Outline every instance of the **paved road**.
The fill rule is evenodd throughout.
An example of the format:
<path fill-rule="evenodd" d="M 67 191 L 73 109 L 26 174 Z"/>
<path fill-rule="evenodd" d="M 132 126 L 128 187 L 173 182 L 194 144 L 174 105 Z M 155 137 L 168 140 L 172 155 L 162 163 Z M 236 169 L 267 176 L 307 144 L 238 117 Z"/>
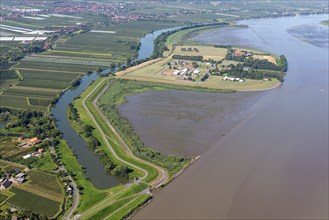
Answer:
<path fill-rule="evenodd" d="M 130 149 L 126 144 L 121 137 L 110 123 L 106 117 L 97 105 L 97 102 L 101 96 L 102 96 L 112 83 L 109 83 L 97 96 L 92 102 L 93 106 L 97 111 L 102 118 L 106 123 L 111 130 L 115 135 L 120 142 L 124 147 L 126 152 L 129 156 L 135 160 L 139 161 L 148 165 L 158 170 L 159 174 L 158 178 L 154 180 L 151 184 L 152 187 L 156 188 L 160 186 L 168 181 L 168 175 L 166 171 L 164 169 L 149 162 L 141 159 L 137 157 L 132 153 Z M 139 179 L 142 181 L 149 175 L 147 171 L 148 170 L 146 170 L 120 158 L 113 149 L 113 148 L 109 142 L 107 137 L 102 130 L 95 119 L 90 112 L 85 103 L 85 102 L 94 92 L 107 79 L 103 79 L 92 91 L 83 101 L 83 105 L 85 109 L 101 133 L 102 137 L 109 148 L 114 157 L 118 159 L 121 162 L 144 172 L 144 176 Z"/>
<path fill-rule="evenodd" d="M 74 199 L 73 203 L 69 211 L 64 215 L 63 219 L 65 220 L 69 220 L 78 206 L 80 200 L 80 196 L 79 191 L 77 188 L 77 186 L 72 177 L 70 175 L 66 177 L 70 180 L 71 184 L 69 185 L 71 185 L 73 189 L 73 193 Z M 50 151 L 53 155 L 57 156 L 57 155 L 53 147 L 50 147 Z M 64 166 L 62 164 L 60 167 L 59 165 L 59 170 L 64 171 L 65 173 L 67 172 Z"/>
<path fill-rule="evenodd" d="M 105 87 L 97 96 L 92 102 L 93 106 L 97 111 L 98 113 L 107 124 L 108 126 L 118 139 L 122 145 L 125 149 L 126 153 L 133 159 L 149 165 L 158 170 L 159 174 L 157 178 L 150 184 L 152 187 L 157 188 L 164 184 L 168 181 L 168 175 L 166 171 L 162 168 L 147 161 L 143 160 L 139 158 L 134 155 L 114 128 L 110 123 L 101 110 L 97 107 L 97 102 L 99 99 L 109 87 L 113 82 L 109 83 Z M 111 144 L 109 143 L 108 138 L 100 127 L 95 119 L 86 105 L 86 101 L 102 84 L 107 79 L 103 79 L 83 100 L 83 106 L 101 134 L 102 138 L 114 157 L 121 162 L 130 166 L 138 170 L 140 170 L 145 174 L 140 179 L 141 182 L 149 175 L 148 171 L 129 162 L 119 157 L 114 150 Z M 100 208 L 116 195 L 127 189 L 125 188 L 107 199 L 97 204 L 85 212 L 81 214 L 76 215 L 72 218 L 75 220 L 78 219 L 83 215 L 85 215 Z M 145 190 L 141 192 L 133 195 L 132 196 L 145 193 Z M 109 205 L 119 200 L 115 200 L 106 205 Z M 70 217 L 74 210 L 67 216 Z M 127 187 L 132 187 L 133 184 Z M 128 202 L 125 206 L 129 204 Z"/>

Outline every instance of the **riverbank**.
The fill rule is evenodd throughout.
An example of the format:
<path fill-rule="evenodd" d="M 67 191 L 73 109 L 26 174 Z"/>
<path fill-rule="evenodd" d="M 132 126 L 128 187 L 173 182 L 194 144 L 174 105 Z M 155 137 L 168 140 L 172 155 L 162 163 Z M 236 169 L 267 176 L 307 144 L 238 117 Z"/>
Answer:
<path fill-rule="evenodd" d="M 108 79 L 103 78 L 96 81 L 81 94 L 81 98 L 75 100 L 74 104 L 77 108 L 80 118 L 83 122 L 96 128 L 92 135 L 98 139 L 105 152 L 109 152 L 108 157 L 120 164 L 124 164 L 137 172 L 134 176 L 138 177 L 136 181 L 126 185 L 124 189 L 120 190 L 116 193 L 116 197 L 110 196 L 104 199 L 100 202 L 95 203 L 86 210 L 78 212 L 81 213 L 75 217 L 80 218 L 89 218 L 94 215 L 99 217 L 99 213 L 97 211 L 103 210 L 107 213 L 105 210 L 111 210 L 115 207 L 121 210 L 122 207 L 117 207 L 118 198 L 125 197 L 129 195 L 133 195 L 139 193 L 145 189 L 145 186 L 136 192 L 135 186 L 139 184 L 139 182 L 144 182 L 148 183 L 152 186 L 157 187 L 167 182 L 167 177 L 162 178 L 163 172 L 160 168 L 135 157 L 133 155 L 130 151 L 130 149 L 121 145 L 125 145 L 122 139 L 115 134 L 116 130 L 107 129 L 110 124 L 106 123 L 101 113 L 97 109 L 96 103 L 103 90 L 106 89 L 109 84 L 107 84 Z M 138 202 L 144 203 L 144 200 L 136 200 L 133 202 L 126 204 L 126 209 L 130 209 L 131 205 L 138 207 Z M 123 217 L 126 213 L 120 211 L 120 212 Z M 113 201 L 110 205 L 107 201 Z M 157 185 L 153 185 L 154 182 Z"/>
<path fill-rule="evenodd" d="M 178 178 L 162 190 L 155 194 L 155 199 L 132 219 L 156 219 L 160 218 L 171 219 L 211 218 L 216 219 L 266 219 L 270 218 L 291 219 L 305 219 L 328 218 L 328 202 L 327 198 L 328 190 L 328 123 L 328 93 L 320 91 L 328 91 L 328 48 L 314 46 L 291 36 L 286 30 L 297 26 L 318 24 L 326 16 L 300 16 L 296 17 L 242 21 L 243 24 L 250 26 L 250 30 L 244 29 L 228 33 L 224 39 L 213 33 L 213 41 L 219 44 L 224 44 L 223 39 L 233 40 L 242 47 L 251 47 L 277 54 L 284 53 L 289 61 L 289 68 L 284 84 L 277 89 L 265 92 L 263 96 L 252 108 L 250 114 L 218 142 Z M 314 33 L 314 42 L 321 34 Z M 316 78 L 310 80 L 312 73 L 316 74 Z M 306 50 L 309 56 L 304 56 Z"/>
<path fill-rule="evenodd" d="M 244 91 L 262 91 L 276 88 L 280 85 L 287 70 L 287 62 L 285 56 L 281 55 L 280 57 L 267 52 L 239 47 L 235 47 L 227 45 L 219 45 L 199 43 L 195 39 L 195 35 L 206 34 L 215 30 L 221 30 L 224 28 L 237 28 L 241 26 L 237 25 L 229 25 L 225 23 L 206 25 L 180 29 L 159 36 L 156 45 L 155 52 L 162 58 L 158 58 L 125 70 L 118 73 L 118 77 L 126 79 L 153 82 L 164 83 L 194 87 L 198 87 Z M 241 27 L 247 28 L 242 25 Z M 165 43 L 160 42 L 165 41 Z"/>

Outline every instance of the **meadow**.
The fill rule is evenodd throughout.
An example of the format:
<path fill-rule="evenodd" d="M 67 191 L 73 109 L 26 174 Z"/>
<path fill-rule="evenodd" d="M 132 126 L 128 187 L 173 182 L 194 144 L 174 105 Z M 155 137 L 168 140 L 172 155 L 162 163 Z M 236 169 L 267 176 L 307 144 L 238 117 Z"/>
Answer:
<path fill-rule="evenodd" d="M 211 59 L 217 61 L 224 59 L 227 53 L 227 49 L 225 48 L 216 48 L 213 46 L 202 46 L 196 45 L 190 46 L 186 45 L 188 46 L 176 46 L 172 54 L 177 55 L 197 56 L 203 56 L 203 59 Z M 188 50 L 191 49 L 191 51 Z"/>

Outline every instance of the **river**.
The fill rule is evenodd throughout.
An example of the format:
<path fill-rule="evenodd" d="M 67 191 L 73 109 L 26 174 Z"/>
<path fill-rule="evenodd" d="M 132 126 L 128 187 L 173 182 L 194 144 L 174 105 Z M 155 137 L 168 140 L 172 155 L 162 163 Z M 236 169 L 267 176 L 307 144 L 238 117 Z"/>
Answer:
<path fill-rule="evenodd" d="M 290 17 L 248 20 L 238 22 L 246 25 L 250 28 L 242 28 L 220 29 L 202 33 L 194 39 L 209 43 L 238 45 L 286 55 L 289 64 L 288 73 L 282 86 L 278 88 L 267 92 L 255 103 L 247 116 L 179 177 L 162 190 L 155 193 L 155 197 L 153 201 L 136 215 L 133 219 L 328 219 L 328 63 L 328 27 L 320 25 L 320 21 L 328 19 L 328 15 L 313 15 Z"/>
<path fill-rule="evenodd" d="M 91 74 L 83 76 L 81 80 L 81 83 L 78 87 L 67 90 L 62 96 L 56 104 L 51 110 L 51 113 L 54 115 L 58 129 L 63 133 L 63 138 L 69 145 L 76 154 L 79 162 L 82 166 L 86 168 L 86 175 L 90 180 L 94 186 L 100 189 L 104 189 L 112 187 L 117 185 L 121 183 L 125 183 L 127 180 L 116 177 L 109 175 L 105 172 L 104 167 L 100 160 L 93 152 L 89 150 L 84 139 L 77 135 L 70 125 L 68 120 L 66 116 L 66 110 L 69 104 L 72 103 L 73 99 L 81 94 L 86 87 L 94 80 L 100 76 L 95 72 Z M 176 28 L 165 29 L 156 31 L 146 35 L 141 39 L 141 46 L 138 52 L 138 60 L 146 58 L 151 56 L 153 52 L 154 41 L 161 33 L 176 29 Z"/>

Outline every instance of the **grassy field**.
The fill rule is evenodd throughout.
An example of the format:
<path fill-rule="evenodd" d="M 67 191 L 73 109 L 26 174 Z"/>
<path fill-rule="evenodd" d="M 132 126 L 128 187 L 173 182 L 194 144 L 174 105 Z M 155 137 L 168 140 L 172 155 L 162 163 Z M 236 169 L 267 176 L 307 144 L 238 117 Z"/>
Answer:
<path fill-rule="evenodd" d="M 151 196 L 147 194 L 142 194 L 132 200 L 130 202 L 126 203 L 126 205 L 116 212 L 106 217 L 105 219 L 124 219 L 128 216 L 139 207 L 146 202 L 151 198 Z"/>
<path fill-rule="evenodd" d="M 213 46 L 201 46 L 197 45 L 193 46 L 185 45 L 187 46 L 176 46 L 172 54 L 177 55 L 199 56 L 203 56 L 204 59 L 211 59 L 217 61 L 224 59 L 227 53 L 227 49 L 225 48 L 216 48 Z M 193 49 L 191 50 L 193 51 L 188 51 L 189 48 Z M 182 50 L 186 49 L 185 50 L 185 51 Z"/>
<path fill-rule="evenodd" d="M 9 198 L 6 202 L 7 203 L 14 206 L 20 207 L 20 208 L 28 210 L 39 213 L 42 215 L 47 215 L 45 216 L 51 217 L 55 215 L 59 210 L 60 206 L 60 202 L 54 201 L 27 191 L 17 188 L 14 185 L 11 189 L 11 191 L 16 194 L 15 195 Z"/>

